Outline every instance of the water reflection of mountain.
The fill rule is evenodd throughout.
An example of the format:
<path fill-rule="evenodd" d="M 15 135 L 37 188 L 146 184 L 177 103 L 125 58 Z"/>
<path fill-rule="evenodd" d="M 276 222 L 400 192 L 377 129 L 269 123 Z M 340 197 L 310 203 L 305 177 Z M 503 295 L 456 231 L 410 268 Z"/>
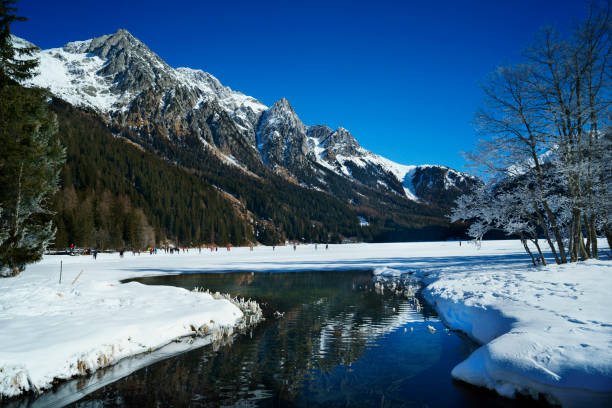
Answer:
<path fill-rule="evenodd" d="M 395 329 L 411 324 L 423 326 L 424 315 L 416 311 L 408 298 L 378 295 L 372 288 L 371 272 L 300 272 L 283 274 L 273 273 L 242 273 L 174 276 L 140 279 L 142 283 L 174 285 L 188 288 L 203 287 L 265 302 L 268 319 L 248 335 L 238 337 L 232 346 L 222 346 L 216 352 L 210 347 L 194 350 L 151 365 L 89 395 L 75 406 L 109 405 L 130 406 L 183 406 L 187 405 L 212 406 L 258 403 L 301 405 L 315 403 L 325 405 L 328 401 L 331 387 L 341 390 L 343 402 L 363 402 L 377 385 L 389 387 L 392 372 L 401 373 L 401 378 L 407 379 L 428 368 L 440 358 L 441 344 L 432 340 L 426 330 L 404 333 L 407 337 L 391 347 L 379 347 L 386 334 L 403 331 Z M 276 319 L 270 315 L 276 310 L 285 312 L 284 318 Z"/>

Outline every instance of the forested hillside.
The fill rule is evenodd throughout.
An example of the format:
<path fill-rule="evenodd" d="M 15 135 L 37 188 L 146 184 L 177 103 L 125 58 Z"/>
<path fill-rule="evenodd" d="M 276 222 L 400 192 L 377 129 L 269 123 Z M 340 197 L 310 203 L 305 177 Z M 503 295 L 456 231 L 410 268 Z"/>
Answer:
<path fill-rule="evenodd" d="M 57 230 L 55 248 L 63 248 L 72 243 L 84 247 L 113 248 L 129 247 L 142 248 L 154 245 L 167 238 L 180 245 L 201 243 L 232 244 L 242 244 L 254 240 L 252 227 L 219 192 L 196 176 L 147 152 L 121 138 L 114 137 L 97 115 L 79 110 L 62 101 L 54 100 L 51 108 L 58 116 L 60 140 L 67 150 L 67 161 L 62 171 L 61 189 L 54 198 Z"/>
<path fill-rule="evenodd" d="M 61 188 L 54 198 L 55 220 L 58 229 L 54 247 L 65 248 L 72 243 L 82 247 L 111 248 L 146 248 L 167 240 L 178 245 L 225 244 L 242 245 L 256 241 L 273 244 L 289 239 L 324 242 L 338 241 L 345 236 L 360 236 L 361 230 L 352 211 L 328 194 L 309 190 L 286 182 L 270 174 L 270 180 L 253 178 L 234 166 L 227 166 L 212 154 L 202 163 L 192 162 L 161 140 L 157 147 L 164 150 L 164 155 L 176 159 L 180 156 L 193 168 L 179 166 L 146 151 L 133 142 L 113 134 L 96 113 L 83 111 L 55 98 L 51 108 L 58 116 L 60 140 L 67 150 L 67 161 L 62 171 Z M 242 191 L 239 196 L 224 191 Z"/>

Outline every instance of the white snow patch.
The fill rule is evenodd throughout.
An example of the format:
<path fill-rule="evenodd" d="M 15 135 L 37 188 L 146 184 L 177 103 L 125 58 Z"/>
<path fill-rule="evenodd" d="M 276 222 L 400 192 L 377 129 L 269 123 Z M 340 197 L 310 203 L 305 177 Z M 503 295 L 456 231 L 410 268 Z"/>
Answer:
<path fill-rule="evenodd" d="M 407 198 L 414 201 L 419 201 L 415 191 L 412 178 L 413 178 L 414 173 L 418 166 L 412 165 L 403 165 L 392 161 L 383 157 L 370 152 L 364 149 L 367 154 L 359 158 L 360 163 L 363 167 L 368 163 L 372 165 L 377 166 L 393 174 L 403 185 L 406 197 Z M 354 159 L 353 162 L 357 162 Z"/>
<path fill-rule="evenodd" d="M 109 91 L 112 85 L 109 79 L 96 74 L 107 62 L 94 55 L 76 51 L 67 51 L 64 47 L 38 51 L 33 57 L 38 57 L 40 62 L 38 69 L 39 75 L 25 81 L 25 85 L 48 88 L 57 96 L 77 106 L 88 106 L 103 112 L 107 112 L 121 101 L 127 103 L 130 98 L 128 94 L 123 95 L 113 94 Z"/>
<path fill-rule="evenodd" d="M 191 292 L 178 287 L 148 286 L 137 283 L 120 284 L 117 279 L 135 274 L 120 268 L 126 265 L 135 266 L 152 261 L 155 257 L 142 255 L 125 262 L 116 255 L 101 254 L 98 262 L 88 257 L 46 257 L 40 264 L 32 266 L 18 277 L 0 279 L 0 378 L 0 396 L 13 397 L 24 392 L 48 389 L 55 379 L 69 379 L 113 364 L 126 357 L 160 348 L 175 339 L 195 334 L 193 328 L 203 328 L 213 335 L 218 329 L 231 334 L 231 329 L 244 316 L 240 309 L 225 299 L 215 299 L 209 294 Z M 63 260 L 62 284 L 59 283 L 59 260 Z"/>
<path fill-rule="evenodd" d="M 460 330 L 484 345 L 452 370 L 452 377 L 497 391 L 502 396 L 513 397 L 517 392 L 534 395 L 543 394 L 553 403 L 560 403 L 564 406 L 583 406 L 585 401 L 590 401 L 589 406 L 603 406 L 612 399 L 612 315 L 608 302 L 612 287 L 612 263 L 608 261 L 590 261 L 581 263 L 541 268 L 504 268 L 494 263 L 469 271 L 444 272 L 424 291 L 428 300 L 435 304 L 442 318 L 451 328 Z"/>

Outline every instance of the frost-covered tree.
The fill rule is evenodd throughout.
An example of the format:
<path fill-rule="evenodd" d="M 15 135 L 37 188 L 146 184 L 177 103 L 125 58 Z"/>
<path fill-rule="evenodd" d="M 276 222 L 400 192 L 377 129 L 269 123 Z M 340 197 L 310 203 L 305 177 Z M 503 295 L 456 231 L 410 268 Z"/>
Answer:
<path fill-rule="evenodd" d="M 605 7 L 591 6 L 589 17 L 564 38 L 552 28 L 544 29 L 534 45 L 527 50 L 525 63 L 498 68 L 484 83 L 485 102 L 476 115 L 476 127 L 484 139 L 468 157 L 487 182 L 488 195 L 476 194 L 460 199 L 453 220 L 475 220 L 477 226 L 472 232 L 476 233 L 484 226 L 491 225 L 512 235 L 537 237 L 543 235 L 558 264 L 598 256 L 597 234 L 605 234 L 610 245 L 610 145 L 609 128 L 611 92 L 610 81 L 612 49 L 610 7 L 608 2 Z M 507 217 L 491 217 L 499 209 L 493 208 L 493 201 L 502 208 L 512 208 Z M 475 217 L 471 208 L 480 207 L 480 214 Z M 500 180 L 509 188 L 499 189 Z M 537 241 L 532 241 L 538 250 Z"/>
<path fill-rule="evenodd" d="M 539 264 L 546 264 L 539 242 L 539 228 L 540 222 L 536 208 L 537 202 L 531 191 L 531 187 L 524 181 L 506 178 L 496 183 L 481 184 L 472 194 L 460 197 L 457 201 L 457 206 L 451 217 L 452 221 L 464 220 L 471 221 L 468 234 L 477 240 L 481 240 L 486 233 L 494 230 L 501 231 L 509 235 L 518 236 L 523 244 L 524 248 L 531 258 L 534 265 Z M 527 243 L 532 243 L 537 251 L 534 256 Z"/>
<path fill-rule="evenodd" d="M 45 248 L 53 238 L 55 232 L 52 222 L 47 200 L 58 188 L 59 170 L 66 157 L 55 135 L 57 131 L 55 116 L 48 111 L 46 91 L 38 89 L 25 89 L 18 82 L 31 76 L 36 65 L 32 60 L 24 59 L 32 50 L 21 51 L 13 49 L 10 33 L 10 23 L 24 19 L 15 15 L 14 1 L 0 0 L 0 209 L 0 276 L 14 275 L 22 271 L 27 263 L 39 260 Z"/>
<path fill-rule="evenodd" d="M 534 47 L 528 50 L 527 56 L 536 69 L 533 84 L 542 105 L 542 112 L 549 129 L 546 140 L 547 149 L 556 153 L 556 169 L 566 188 L 566 195 L 569 199 L 568 242 L 569 255 L 572 261 L 593 257 L 597 257 L 597 224 L 603 222 L 601 210 L 603 199 L 601 186 L 606 176 L 601 158 L 606 149 L 602 133 L 609 121 L 611 95 L 610 76 L 612 51 L 610 9 L 609 2 L 605 7 L 599 8 L 593 5 L 588 19 L 576 27 L 569 39 L 564 39 L 553 29 L 545 29 Z"/>

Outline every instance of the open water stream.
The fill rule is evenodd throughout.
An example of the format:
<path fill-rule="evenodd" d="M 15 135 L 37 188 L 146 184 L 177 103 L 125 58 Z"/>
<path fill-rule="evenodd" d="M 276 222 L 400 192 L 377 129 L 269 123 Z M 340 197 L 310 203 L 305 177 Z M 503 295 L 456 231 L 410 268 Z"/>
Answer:
<path fill-rule="evenodd" d="M 71 407 L 149 406 L 162 407 L 207 406 L 275 407 L 280 406 L 317 407 L 347 406 L 406 407 L 510 407 L 531 405 L 532 401 L 516 401 L 504 399 L 492 393 L 452 380 L 450 373 L 453 367 L 468 356 L 477 346 L 461 335 L 447 330 L 434 311 L 414 297 L 406 296 L 409 291 L 382 291 L 377 288 L 370 271 L 254 273 L 247 272 L 192 274 L 136 279 L 141 283 L 155 285 L 172 285 L 191 289 L 199 287 L 257 300 L 263 307 L 266 320 L 245 334 L 237 335 L 227 344 L 214 344 L 165 357 L 118 379 L 113 377 L 113 367 L 92 375 L 112 378 L 92 392 L 85 391 L 80 399 L 72 398 Z M 275 310 L 284 313 L 283 317 L 274 317 Z"/>

